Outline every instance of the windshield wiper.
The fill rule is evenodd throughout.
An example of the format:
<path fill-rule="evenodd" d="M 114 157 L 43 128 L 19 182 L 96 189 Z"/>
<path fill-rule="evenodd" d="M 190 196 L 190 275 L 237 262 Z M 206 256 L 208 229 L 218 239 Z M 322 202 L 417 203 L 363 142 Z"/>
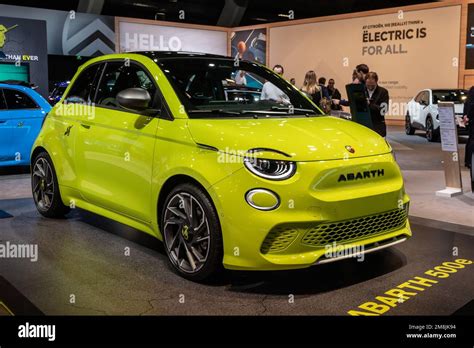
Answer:
<path fill-rule="evenodd" d="M 291 109 L 292 111 L 292 113 L 298 112 L 302 112 L 303 113 L 307 116 L 317 114 L 317 112 L 316 111 L 311 109 L 297 108 L 283 107 L 273 106 L 272 105 L 271 110 L 284 111 L 291 114 L 290 111 Z"/>
<path fill-rule="evenodd" d="M 220 115 L 225 116 L 238 116 L 242 114 L 239 112 L 232 111 L 221 109 L 195 109 L 193 110 L 188 110 L 187 113 L 190 114 L 211 114 L 215 116 L 215 117 L 219 117 Z"/>
<path fill-rule="evenodd" d="M 270 115 L 279 116 L 283 116 L 302 115 L 302 114 L 308 117 L 309 117 L 316 114 L 315 110 L 298 108 L 291 109 L 293 111 L 291 112 L 290 112 L 290 108 L 278 107 L 271 107 L 271 109 L 269 110 L 242 110 L 241 113 L 244 114 L 254 114 L 256 118 L 259 115 L 265 115 L 272 116 Z"/>

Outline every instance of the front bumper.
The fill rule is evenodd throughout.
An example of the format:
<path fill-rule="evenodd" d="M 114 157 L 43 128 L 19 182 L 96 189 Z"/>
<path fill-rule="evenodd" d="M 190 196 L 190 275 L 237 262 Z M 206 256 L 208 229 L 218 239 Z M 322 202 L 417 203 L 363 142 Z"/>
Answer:
<path fill-rule="evenodd" d="M 357 246 L 361 250 L 369 250 L 410 237 L 411 233 L 407 217 L 409 198 L 404 192 L 402 176 L 392 154 L 386 154 L 355 159 L 309 162 L 298 162 L 296 174 L 290 179 L 278 182 L 262 179 L 250 173 L 244 168 L 211 187 L 210 192 L 218 211 L 222 228 L 224 244 L 224 266 L 229 269 L 250 270 L 282 270 L 308 267 L 329 258 L 332 253 Z M 277 193 L 281 202 L 276 209 L 269 211 L 261 211 L 250 206 L 244 198 L 248 191 L 256 188 L 262 188 Z M 380 177 L 344 182 L 338 182 L 339 175 L 347 173 L 383 169 L 384 175 Z"/>

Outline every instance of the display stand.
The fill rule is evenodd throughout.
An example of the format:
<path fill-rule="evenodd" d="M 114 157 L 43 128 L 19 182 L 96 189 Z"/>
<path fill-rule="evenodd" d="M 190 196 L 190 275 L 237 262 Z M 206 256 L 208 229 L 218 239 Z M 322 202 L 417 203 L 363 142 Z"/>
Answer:
<path fill-rule="evenodd" d="M 446 189 L 435 192 L 437 196 L 446 197 L 452 197 L 463 193 L 460 167 L 459 163 L 458 142 L 457 126 L 456 125 L 455 118 L 454 103 L 450 102 L 439 102 L 438 105 L 440 128 L 441 143 L 443 155 L 443 163 L 445 175 Z"/>
<path fill-rule="evenodd" d="M 350 106 L 350 111 L 352 116 L 352 120 L 369 128 L 373 130 L 373 126 L 369 107 L 366 94 L 365 85 L 363 84 L 349 84 L 345 86 L 348 97 Z"/>

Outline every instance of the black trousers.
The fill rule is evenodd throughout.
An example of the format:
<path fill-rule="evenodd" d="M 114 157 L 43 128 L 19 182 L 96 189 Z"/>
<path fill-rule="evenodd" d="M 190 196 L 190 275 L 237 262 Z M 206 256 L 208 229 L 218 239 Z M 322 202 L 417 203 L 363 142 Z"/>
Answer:
<path fill-rule="evenodd" d="M 474 135 L 470 134 L 468 140 L 466 144 L 465 155 L 465 166 L 469 168 L 471 168 L 472 164 L 472 156 L 474 152 Z"/>

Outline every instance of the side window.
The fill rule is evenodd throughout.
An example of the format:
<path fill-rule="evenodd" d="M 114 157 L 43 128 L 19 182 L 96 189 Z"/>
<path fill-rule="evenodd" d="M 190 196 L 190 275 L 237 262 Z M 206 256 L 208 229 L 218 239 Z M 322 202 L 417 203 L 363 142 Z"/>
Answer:
<path fill-rule="evenodd" d="M 0 89 L 0 111 L 7 109 L 7 108 L 4 98 L 2 89 Z"/>
<path fill-rule="evenodd" d="M 428 105 L 429 103 L 429 92 L 425 91 L 422 96 L 422 100 L 424 104 L 424 105 Z"/>
<path fill-rule="evenodd" d="M 97 106 L 120 108 L 116 99 L 117 94 L 122 91 L 129 88 L 142 88 L 148 91 L 153 101 L 156 100 L 156 88 L 152 80 L 144 69 L 134 63 L 127 64 L 120 62 L 110 62 L 107 63 L 98 88 L 95 102 Z"/>
<path fill-rule="evenodd" d="M 415 98 L 415 102 L 420 103 L 421 101 L 422 96 L 424 92 L 419 92 L 417 96 Z"/>
<path fill-rule="evenodd" d="M 8 109 L 33 109 L 38 108 L 38 105 L 27 95 L 21 91 L 5 88 L 3 91 L 7 106 Z"/>
<path fill-rule="evenodd" d="M 95 90 L 94 82 L 96 83 L 102 68 L 104 64 L 97 64 L 87 68 L 80 74 L 71 87 L 65 100 L 68 103 L 87 103 L 92 101 Z"/>

